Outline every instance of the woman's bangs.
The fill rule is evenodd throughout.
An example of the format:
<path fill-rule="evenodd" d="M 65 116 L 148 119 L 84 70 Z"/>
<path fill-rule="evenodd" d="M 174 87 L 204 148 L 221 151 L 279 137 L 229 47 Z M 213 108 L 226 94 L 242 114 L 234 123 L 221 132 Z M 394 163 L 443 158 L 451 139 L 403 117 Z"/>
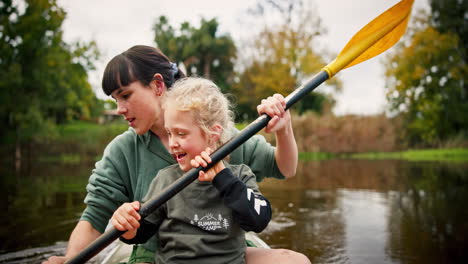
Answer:
<path fill-rule="evenodd" d="M 103 74 L 102 87 L 106 95 L 110 95 L 114 91 L 124 86 L 126 86 L 135 81 L 134 77 L 131 70 L 132 66 L 131 62 L 123 55 L 119 55 L 112 59 L 108 64 Z"/>

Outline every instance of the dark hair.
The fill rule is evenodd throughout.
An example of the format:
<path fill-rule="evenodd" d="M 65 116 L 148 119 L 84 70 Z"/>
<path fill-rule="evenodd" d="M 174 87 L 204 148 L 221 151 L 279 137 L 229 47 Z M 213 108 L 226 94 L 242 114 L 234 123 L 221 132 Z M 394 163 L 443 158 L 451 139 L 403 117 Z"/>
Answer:
<path fill-rule="evenodd" d="M 170 62 L 169 58 L 158 49 L 153 47 L 141 45 L 137 45 L 132 47 L 126 51 L 114 57 L 107 65 L 104 72 L 102 82 L 102 87 L 104 92 L 109 95 L 115 90 L 123 86 L 126 86 L 135 81 L 139 81 L 146 86 L 153 80 L 154 74 L 159 73 L 163 76 L 163 80 L 167 88 L 171 87 L 174 82 L 179 79 L 185 77 L 184 73 L 180 71 L 174 63 Z"/>

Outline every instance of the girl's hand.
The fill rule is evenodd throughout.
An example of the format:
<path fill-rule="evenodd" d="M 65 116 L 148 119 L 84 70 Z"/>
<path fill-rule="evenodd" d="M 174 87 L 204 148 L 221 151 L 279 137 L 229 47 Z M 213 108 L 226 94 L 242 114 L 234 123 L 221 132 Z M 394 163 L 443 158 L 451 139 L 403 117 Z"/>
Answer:
<path fill-rule="evenodd" d="M 260 105 L 257 106 L 257 111 L 259 115 L 266 114 L 272 117 L 265 129 L 265 133 L 279 132 L 283 130 L 287 129 L 291 122 L 291 119 L 289 111 L 285 111 L 286 103 L 284 97 L 280 94 L 274 94 L 274 95 L 262 100 Z"/>
<path fill-rule="evenodd" d="M 222 161 L 221 161 L 217 163 L 211 168 L 206 172 L 202 171 L 199 172 L 199 178 L 198 176 L 199 181 L 209 181 L 211 182 L 219 172 L 223 170 L 225 167 Z M 191 160 L 191 163 L 192 167 L 196 168 L 200 166 L 205 167 L 212 161 L 210 156 L 209 156 L 213 151 L 209 147 L 205 149 L 207 150 L 201 152 L 200 155 L 196 156 L 195 158 Z"/>
<path fill-rule="evenodd" d="M 112 224 L 117 230 L 124 231 L 129 231 L 121 235 L 126 239 L 131 239 L 136 236 L 137 230 L 140 226 L 139 220 L 141 220 L 141 217 L 138 212 L 140 208 L 140 203 L 137 201 L 130 203 L 125 203 L 118 208 L 114 213 L 111 219 Z"/>

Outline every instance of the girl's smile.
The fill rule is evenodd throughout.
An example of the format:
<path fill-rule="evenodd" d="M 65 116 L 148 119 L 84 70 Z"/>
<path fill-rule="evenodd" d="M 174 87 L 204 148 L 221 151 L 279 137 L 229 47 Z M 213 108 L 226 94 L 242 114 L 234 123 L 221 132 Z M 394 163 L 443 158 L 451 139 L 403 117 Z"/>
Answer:
<path fill-rule="evenodd" d="M 178 163 L 183 161 L 183 159 L 186 155 L 186 153 L 182 153 L 184 154 L 175 154 L 173 155 L 175 159 L 176 159 Z"/>

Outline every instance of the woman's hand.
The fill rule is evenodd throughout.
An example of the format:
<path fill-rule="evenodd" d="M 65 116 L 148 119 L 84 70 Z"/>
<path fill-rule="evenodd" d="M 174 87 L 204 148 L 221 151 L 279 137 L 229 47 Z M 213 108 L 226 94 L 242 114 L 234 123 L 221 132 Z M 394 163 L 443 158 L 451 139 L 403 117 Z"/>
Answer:
<path fill-rule="evenodd" d="M 291 122 L 291 119 L 289 111 L 285 111 L 286 103 L 284 97 L 280 94 L 274 94 L 274 95 L 262 100 L 261 99 L 261 104 L 257 106 L 257 111 L 259 115 L 266 114 L 272 117 L 265 129 L 265 133 L 279 132 L 283 130 L 287 129 Z"/>
<path fill-rule="evenodd" d="M 257 110 L 260 115 L 264 113 L 268 114 L 272 118 L 265 129 L 266 134 L 274 132 L 276 139 L 275 160 L 282 174 L 287 178 L 292 177 L 296 174 L 296 170 L 298 162 L 298 151 L 292 127 L 291 118 L 289 111 L 285 111 L 286 102 L 283 96 L 279 94 L 274 94 L 274 95 L 262 100 L 260 105 L 257 106 Z"/>
<path fill-rule="evenodd" d="M 199 172 L 199 178 L 198 176 L 199 181 L 209 181 L 211 182 L 219 172 L 223 170 L 225 167 L 222 161 L 220 161 L 207 171 L 206 172 L 202 171 Z M 191 163 L 192 167 L 196 168 L 200 166 L 205 167 L 212 161 L 210 156 L 209 156 L 213 151 L 209 147 L 205 149 L 207 150 L 201 152 L 200 155 L 196 156 L 195 158 L 191 160 Z"/>
<path fill-rule="evenodd" d="M 112 224 L 117 230 L 124 231 L 129 231 L 121 235 L 126 239 L 131 239 L 136 236 L 137 230 L 140 226 L 139 220 L 141 220 L 141 217 L 138 212 L 140 208 L 140 203 L 137 201 L 130 203 L 125 203 L 118 208 L 114 213 L 111 219 Z"/>

